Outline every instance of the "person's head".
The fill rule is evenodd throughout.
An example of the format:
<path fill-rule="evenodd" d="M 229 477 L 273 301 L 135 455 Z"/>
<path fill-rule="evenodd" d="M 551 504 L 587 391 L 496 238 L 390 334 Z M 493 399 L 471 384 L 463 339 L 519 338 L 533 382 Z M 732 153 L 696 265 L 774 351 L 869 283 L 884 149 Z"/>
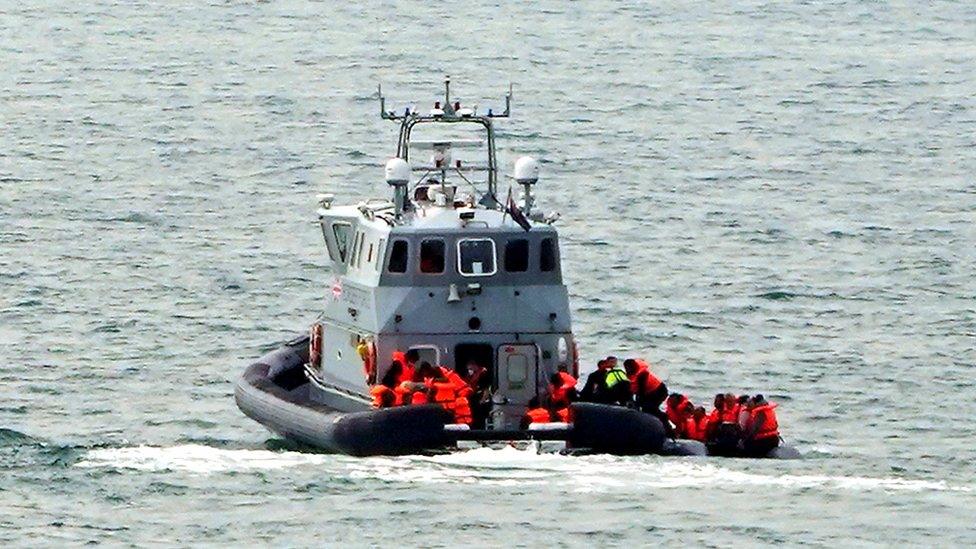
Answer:
<path fill-rule="evenodd" d="M 724 408 L 725 400 L 725 395 L 721 393 L 717 393 L 714 398 L 713 404 L 716 409 L 720 409 Z"/>
<path fill-rule="evenodd" d="M 405 354 L 405 358 L 408 364 L 415 364 L 419 361 L 420 357 L 419 351 L 415 349 L 409 349 Z"/>
<path fill-rule="evenodd" d="M 726 405 L 730 406 L 734 405 L 737 401 L 737 398 L 735 394 L 731 393 L 726 393 L 725 396 L 725 401 Z"/>
<path fill-rule="evenodd" d="M 634 375 L 637 370 L 637 362 L 633 359 L 624 359 L 623 365 L 628 375 Z"/>
<path fill-rule="evenodd" d="M 605 370 L 609 368 L 609 366 L 606 360 L 607 359 L 603 359 L 597 362 L 597 369 L 600 370 Z"/>
<path fill-rule="evenodd" d="M 540 401 L 538 397 L 539 396 L 534 396 L 528 401 L 528 406 L 530 409 L 534 409 L 539 407 L 540 405 Z"/>
<path fill-rule="evenodd" d="M 568 373 L 568 365 L 565 363 L 559 363 L 557 367 L 557 371 L 562 372 Z"/>
<path fill-rule="evenodd" d="M 549 382 L 555 387 L 561 387 L 563 383 L 562 377 L 561 377 L 558 372 L 550 375 Z"/>
<path fill-rule="evenodd" d="M 618 364 L 618 360 L 616 356 L 610 356 L 606 357 L 606 360 L 608 364 L 608 368 L 615 368 Z"/>
<path fill-rule="evenodd" d="M 737 402 L 741 405 L 747 405 L 750 398 L 748 395 L 741 395 L 740 397 L 739 395 Z"/>
<path fill-rule="evenodd" d="M 390 388 L 395 388 L 403 369 L 402 365 L 398 360 L 394 360 L 381 381 L 382 384 Z"/>
<path fill-rule="evenodd" d="M 700 406 L 694 409 L 694 417 L 696 420 L 700 420 L 706 416 L 706 411 L 704 407 Z"/>
<path fill-rule="evenodd" d="M 682 406 L 682 412 L 687 414 L 691 414 L 694 412 L 695 408 L 694 404 L 689 400 L 684 402 Z"/>
<path fill-rule="evenodd" d="M 474 359 L 468 361 L 466 365 L 468 372 L 473 372 L 480 371 L 482 368 L 480 364 Z"/>
<path fill-rule="evenodd" d="M 424 361 L 419 366 L 416 371 L 421 380 L 436 377 L 437 373 L 434 367 L 428 362 Z"/>
<path fill-rule="evenodd" d="M 667 405 L 672 409 L 676 407 L 683 399 L 683 395 L 679 393 L 671 393 L 667 398 Z"/>
<path fill-rule="evenodd" d="M 380 407 L 385 408 L 392 407 L 395 402 L 395 394 L 391 391 L 384 391 L 380 397 Z"/>
<path fill-rule="evenodd" d="M 756 394 L 750 401 L 750 407 L 754 408 L 766 404 L 766 400 L 762 394 Z"/>

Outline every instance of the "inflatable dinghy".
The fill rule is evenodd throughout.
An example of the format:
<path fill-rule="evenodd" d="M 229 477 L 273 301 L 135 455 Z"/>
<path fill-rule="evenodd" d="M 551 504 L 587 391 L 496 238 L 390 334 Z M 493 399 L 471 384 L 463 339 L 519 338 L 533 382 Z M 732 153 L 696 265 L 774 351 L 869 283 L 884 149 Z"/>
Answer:
<path fill-rule="evenodd" d="M 452 414 L 436 404 L 400 406 L 373 410 L 363 396 L 359 409 L 342 411 L 312 398 L 311 385 L 306 369 L 310 339 L 303 335 L 266 354 L 247 368 L 235 386 L 235 397 L 238 407 L 248 416 L 285 439 L 329 452 L 360 456 L 419 454 L 457 448 L 458 441 L 502 442 L 522 440 L 565 441 L 567 450 L 574 454 L 602 453 L 624 455 L 706 456 L 708 448 L 700 442 L 667 439 L 662 423 L 654 416 L 629 408 L 591 403 L 573 403 L 572 408 L 573 423 L 533 424 L 530 429 L 473 430 L 464 425 L 454 425 Z M 780 447 L 767 457 L 799 457 L 792 448 Z"/>

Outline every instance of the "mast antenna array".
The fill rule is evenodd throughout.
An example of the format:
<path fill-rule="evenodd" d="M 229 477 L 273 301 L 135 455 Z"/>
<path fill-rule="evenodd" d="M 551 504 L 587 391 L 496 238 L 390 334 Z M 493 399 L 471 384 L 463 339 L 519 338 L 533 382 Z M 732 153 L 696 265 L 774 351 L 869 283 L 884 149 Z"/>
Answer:
<path fill-rule="evenodd" d="M 460 115 L 451 100 L 450 87 L 450 76 L 446 76 L 444 82 L 444 93 L 443 114 L 422 115 L 409 107 L 398 113 L 394 110 L 386 110 L 386 98 L 383 94 L 381 84 L 378 84 L 377 93 L 380 103 L 380 113 L 382 119 L 387 120 L 403 121 L 408 118 L 437 118 L 441 119 L 474 118 L 480 118 L 489 119 L 510 117 L 513 94 L 513 84 L 510 83 L 508 92 L 505 96 L 505 108 L 503 112 L 497 113 L 490 109 L 484 114 L 473 113 Z"/>

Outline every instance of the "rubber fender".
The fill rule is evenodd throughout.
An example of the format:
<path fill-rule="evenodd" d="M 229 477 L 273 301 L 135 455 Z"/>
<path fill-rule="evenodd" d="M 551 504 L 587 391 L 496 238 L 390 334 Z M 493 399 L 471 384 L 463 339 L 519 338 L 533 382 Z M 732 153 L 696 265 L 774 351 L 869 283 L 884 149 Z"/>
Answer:
<path fill-rule="evenodd" d="M 652 415 L 624 407 L 592 403 L 572 403 L 573 427 L 567 445 L 572 448 L 589 448 L 597 452 L 625 455 L 634 455 L 660 453 L 665 439 L 664 427 L 660 420 Z"/>
<path fill-rule="evenodd" d="M 450 444 L 451 440 L 444 429 L 445 425 L 453 421 L 453 414 L 438 405 L 413 405 L 351 413 L 335 419 L 333 434 L 335 444 L 342 452 L 357 456 L 388 455 L 406 455 L 443 447 Z"/>

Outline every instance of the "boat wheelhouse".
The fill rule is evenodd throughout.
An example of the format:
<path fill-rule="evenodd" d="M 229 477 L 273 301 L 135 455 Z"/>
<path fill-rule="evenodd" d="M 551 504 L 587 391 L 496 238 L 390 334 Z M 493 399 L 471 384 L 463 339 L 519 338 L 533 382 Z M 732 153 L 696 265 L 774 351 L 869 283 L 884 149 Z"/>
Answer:
<path fill-rule="evenodd" d="M 392 191 L 392 198 L 363 200 L 354 205 L 338 206 L 332 194 L 319 195 L 318 217 L 331 265 L 332 275 L 314 337 L 320 337 L 321 351 L 312 355 L 306 369 L 312 384 L 310 399 L 345 413 L 369 408 L 369 387 L 384 376 L 395 352 L 417 350 L 424 361 L 466 374 L 469 363 L 486 367 L 491 379 L 493 405 L 487 428 L 510 429 L 517 426 L 531 397 L 546 394 L 548 378 L 562 366 L 575 376 L 578 371 L 567 292 L 560 266 L 560 244 L 553 217 L 534 212 L 533 188 L 539 176 L 536 160 L 523 156 L 516 161 L 514 179 L 522 198 L 516 202 L 511 187 L 500 197 L 494 122 L 511 114 L 511 89 L 501 113 L 466 108 L 451 99 L 448 79 L 444 99 L 424 115 L 408 107 L 397 113 L 388 109 L 380 89 L 381 118 L 400 124 L 396 155 L 386 164 L 386 180 Z M 460 130 L 476 130 L 474 139 Z"/>

